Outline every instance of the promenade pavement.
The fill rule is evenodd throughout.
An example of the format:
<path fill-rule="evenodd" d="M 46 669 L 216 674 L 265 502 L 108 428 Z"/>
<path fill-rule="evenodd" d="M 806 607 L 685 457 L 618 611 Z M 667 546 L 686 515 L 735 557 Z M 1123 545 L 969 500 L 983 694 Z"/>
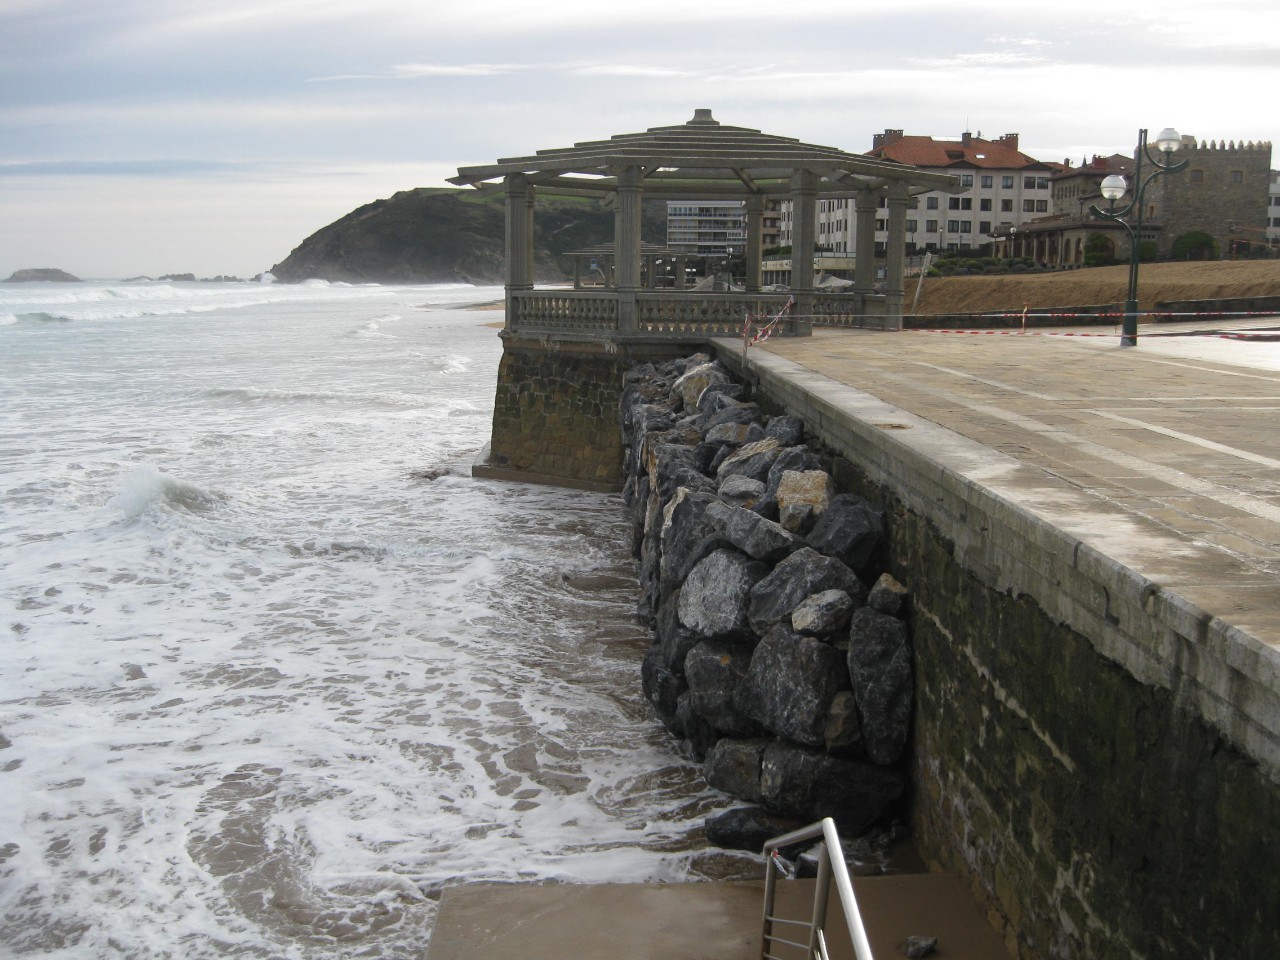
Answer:
<path fill-rule="evenodd" d="M 976 443 L 991 462 L 986 472 L 1002 495 L 1024 504 L 1139 573 L 1280 653 L 1280 316 L 1237 321 L 1144 325 L 1137 347 L 1120 348 L 1118 335 L 1097 327 L 1008 332 L 816 330 L 812 338 L 776 338 L 749 350 L 763 362 L 796 364 L 805 376 L 818 375 L 848 402 L 848 386 L 867 395 L 873 422 L 908 442 L 914 424 L 938 441 L 932 423 Z M 818 378 L 807 389 L 823 389 Z"/>

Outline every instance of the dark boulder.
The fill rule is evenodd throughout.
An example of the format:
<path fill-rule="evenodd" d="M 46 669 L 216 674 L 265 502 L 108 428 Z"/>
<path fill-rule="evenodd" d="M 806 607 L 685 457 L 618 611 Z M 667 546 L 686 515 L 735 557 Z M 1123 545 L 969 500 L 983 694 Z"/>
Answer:
<path fill-rule="evenodd" d="M 716 526 L 706 515 L 707 506 L 718 501 L 714 493 L 684 489 L 676 490 L 665 512 L 660 532 L 659 602 L 663 602 L 685 579 L 694 566 L 717 548 L 725 545 Z"/>
<path fill-rule="evenodd" d="M 835 694 L 848 684 L 842 657 L 834 648 L 817 640 L 777 629 L 762 639 L 753 651 L 748 672 L 736 689 L 735 702 L 738 709 L 780 737 L 808 746 L 821 747 L 825 744 L 825 731 L 829 709 Z"/>
<path fill-rule="evenodd" d="M 691 709 L 724 736 L 747 737 L 759 736 L 764 732 L 760 726 L 736 707 L 734 695 L 751 662 L 752 649 L 749 645 L 721 640 L 705 640 L 691 649 L 685 659 L 685 673 L 689 688 L 689 700 Z"/>
<path fill-rule="evenodd" d="M 902 795 L 905 785 L 904 777 L 897 771 L 829 756 L 825 754 L 778 742 L 767 745 L 762 759 L 761 786 L 766 803 L 775 810 L 811 821 L 831 816 L 841 829 L 855 835 L 863 832 L 881 816 L 888 804 Z"/>
<path fill-rule="evenodd" d="M 847 592 L 857 607 L 865 602 L 867 590 L 851 569 L 837 559 L 823 555 L 805 546 L 777 564 L 772 572 L 753 588 L 750 599 L 749 616 L 753 628 L 762 635 L 777 624 L 789 624 L 792 613 L 805 599 L 816 593 L 834 589 Z"/>
<path fill-rule="evenodd" d="M 779 525 L 746 508 L 723 502 L 708 504 L 706 515 L 725 541 L 753 559 L 774 563 L 804 547 L 804 541 L 799 537 L 785 530 Z"/>
<path fill-rule="evenodd" d="M 683 731 L 682 745 L 686 753 L 695 761 L 702 762 L 708 752 L 719 739 L 719 733 L 713 726 L 695 712 L 690 696 L 687 692 L 679 698 L 676 713 L 676 722 Z"/>
<path fill-rule="evenodd" d="M 778 440 L 783 447 L 790 448 L 802 444 L 804 437 L 804 423 L 799 417 L 787 415 L 773 417 L 767 425 L 766 431 L 767 436 Z"/>
<path fill-rule="evenodd" d="M 845 759 L 861 759 L 865 757 L 856 699 L 851 690 L 840 690 L 833 699 L 828 714 L 824 731 L 825 749 L 829 755 Z"/>
<path fill-rule="evenodd" d="M 759 784 L 764 750 L 769 741 L 757 739 L 750 740 L 723 738 L 708 753 L 703 770 L 704 779 L 712 787 L 737 798 L 756 803 L 764 801 Z"/>
<path fill-rule="evenodd" d="M 647 651 L 641 665 L 642 692 L 670 733 L 677 738 L 683 738 L 684 730 L 676 721 L 679 701 L 686 688 L 684 681 L 665 666 L 660 648 L 653 646 Z"/>
<path fill-rule="evenodd" d="M 708 842 L 722 848 L 762 852 L 765 844 L 774 838 L 787 834 L 806 825 L 806 821 L 773 812 L 761 807 L 745 807 L 733 809 L 709 818 L 705 822 L 705 831 Z M 781 852 L 789 858 L 799 852 L 801 845 L 793 849 Z"/>
<path fill-rule="evenodd" d="M 844 590 L 827 590 L 809 596 L 791 613 L 791 627 L 795 632 L 820 638 L 829 637 L 847 630 L 854 607 L 853 599 Z"/>
<path fill-rule="evenodd" d="M 884 513 L 862 499 L 848 494 L 837 494 L 805 538 L 810 546 L 824 554 L 841 560 L 855 570 L 864 571 L 884 536 Z"/>
<path fill-rule="evenodd" d="M 899 758 L 907 741 L 913 698 L 911 654 L 906 623 L 864 606 L 853 614 L 849 636 L 848 667 L 859 710 L 863 738 L 868 758 L 877 764 L 892 764 Z"/>
<path fill-rule="evenodd" d="M 891 616 L 898 616 L 902 611 L 906 603 L 908 592 L 905 586 L 888 573 L 884 573 L 878 579 L 869 592 L 867 604 L 878 612 Z"/>
<path fill-rule="evenodd" d="M 749 443 L 725 457 L 717 468 L 716 478 L 722 481 L 727 477 L 733 475 L 744 476 L 764 482 L 782 450 L 777 441 L 772 439 L 763 439 L 756 442 Z"/>
<path fill-rule="evenodd" d="M 663 664 L 677 676 L 684 676 L 685 662 L 688 652 L 702 640 L 698 634 L 684 626 L 679 619 L 678 610 L 681 591 L 677 590 L 659 607 L 655 621 L 655 637 L 657 647 L 661 650 Z"/>

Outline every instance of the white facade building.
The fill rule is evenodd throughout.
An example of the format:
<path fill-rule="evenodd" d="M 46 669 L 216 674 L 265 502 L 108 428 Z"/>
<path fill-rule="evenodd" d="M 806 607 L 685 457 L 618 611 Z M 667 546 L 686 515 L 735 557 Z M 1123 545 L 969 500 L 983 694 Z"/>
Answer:
<path fill-rule="evenodd" d="M 993 236 L 1053 212 L 1051 178 L 1063 165 L 1039 161 L 1018 150 L 1018 134 L 1007 134 L 993 141 L 966 133 L 960 140 L 937 140 L 931 137 L 904 135 L 899 129 L 875 135 L 869 157 L 912 165 L 930 172 L 958 176 L 963 190 L 955 195 L 937 191 L 912 198 L 906 226 L 908 250 L 939 252 L 975 250 L 991 242 Z M 856 253 L 854 201 L 852 197 L 823 200 L 819 206 L 818 243 L 834 253 Z M 874 213 L 876 254 L 883 254 L 887 235 L 887 210 L 883 204 Z M 784 204 L 782 213 L 783 243 L 790 243 L 790 208 Z"/>

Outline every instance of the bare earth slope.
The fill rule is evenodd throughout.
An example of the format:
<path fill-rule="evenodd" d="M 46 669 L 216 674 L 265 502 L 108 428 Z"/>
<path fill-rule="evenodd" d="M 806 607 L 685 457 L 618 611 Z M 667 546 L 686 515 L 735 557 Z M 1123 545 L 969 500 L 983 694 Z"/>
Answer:
<path fill-rule="evenodd" d="M 1010 310 L 1021 310 L 1025 303 L 1034 308 L 1065 307 L 1124 302 L 1127 289 L 1128 265 L 1123 265 L 1044 274 L 926 278 L 916 314 L 929 315 Z M 1152 310 L 1157 302 L 1235 297 L 1280 296 L 1280 260 L 1253 260 L 1142 264 L 1139 273 L 1139 309 Z M 915 294 L 916 280 L 909 279 L 906 291 L 908 310 Z"/>

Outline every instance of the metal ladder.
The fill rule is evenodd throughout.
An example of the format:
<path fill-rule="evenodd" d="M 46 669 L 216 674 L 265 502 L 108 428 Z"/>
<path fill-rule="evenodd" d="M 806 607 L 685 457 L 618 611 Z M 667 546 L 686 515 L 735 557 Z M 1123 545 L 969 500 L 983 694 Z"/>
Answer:
<path fill-rule="evenodd" d="M 830 817 L 818 822 L 772 839 L 765 844 L 763 852 L 767 862 L 763 914 L 761 952 L 761 960 L 781 960 L 772 951 L 775 945 L 784 945 L 803 950 L 808 960 L 829 960 L 825 936 L 827 905 L 831 881 L 834 876 L 840 902 L 850 934 L 857 960 L 874 960 L 845 862 L 836 826 Z M 775 916 L 774 909 L 776 886 L 780 857 L 779 848 L 821 837 L 823 841 L 819 850 L 819 860 L 811 920 L 793 920 Z M 777 928 L 803 928 L 793 936 L 808 934 L 807 944 L 779 935 Z"/>

